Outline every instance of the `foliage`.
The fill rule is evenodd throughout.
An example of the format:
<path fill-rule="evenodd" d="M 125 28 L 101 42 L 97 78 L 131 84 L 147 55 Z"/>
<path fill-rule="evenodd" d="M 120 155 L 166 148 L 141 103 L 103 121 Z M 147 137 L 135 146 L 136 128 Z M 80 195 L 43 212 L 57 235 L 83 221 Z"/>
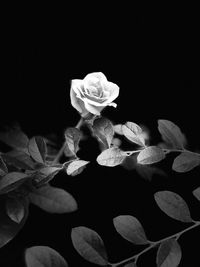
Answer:
<path fill-rule="evenodd" d="M 41 136 L 34 136 L 30 138 L 20 129 L 19 125 L 0 133 L 0 141 L 4 142 L 11 150 L 0 153 L 0 196 L 4 197 L 0 205 L 0 248 L 5 245 L 16 236 L 27 220 L 29 211 L 29 205 L 34 204 L 46 212 L 59 214 L 75 212 L 78 208 L 77 202 L 69 192 L 51 185 L 52 180 L 62 172 L 69 176 L 75 176 L 81 174 L 84 169 L 89 166 L 89 161 L 79 158 L 80 144 L 86 137 L 80 128 L 84 125 L 90 130 L 91 137 L 95 138 L 99 144 L 99 154 L 95 160 L 100 166 L 111 167 L 119 166 L 135 170 L 144 177 L 151 177 L 156 173 L 166 175 L 163 171 L 159 169 L 157 164 L 165 159 L 169 153 L 179 154 L 173 159 L 172 170 L 178 173 L 187 173 L 200 166 L 200 154 L 186 149 L 187 143 L 186 138 L 179 127 L 170 120 L 158 119 L 158 130 L 163 141 L 156 145 L 149 144 L 148 135 L 145 128 L 134 122 L 127 121 L 122 124 L 114 124 L 107 118 L 101 116 L 100 111 L 108 105 L 116 107 L 116 104 L 111 102 L 120 94 L 118 86 L 108 81 L 102 73 L 93 73 L 88 82 L 84 81 L 83 88 L 79 86 L 79 80 L 74 80 L 77 87 L 73 87 L 73 92 L 71 96 L 72 106 L 81 113 L 81 121 L 74 127 L 69 127 L 65 130 L 63 147 L 59 150 L 52 146 L 51 140 Z M 154 201 L 164 214 L 183 223 L 191 224 L 183 230 L 177 233 L 157 241 L 150 241 L 140 221 L 136 217 L 129 215 L 119 215 L 113 219 L 113 225 L 118 234 L 127 241 L 135 245 L 146 246 L 145 249 L 129 258 L 117 263 L 110 263 L 103 240 L 95 231 L 84 226 L 74 227 L 71 233 L 72 244 L 77 252 L 86 260 L 97 265 L 117 267 L 118 266 L 137 267 L 139 257 L 152 248 L 157 248 L 156 263 L 158 267 L 175 267 L 179 265 L 182 257 L 181 246 L 178 241 L 179 237 L 186 232 L 200 225 L 200 221 L 193 221 L 188 205 L 180 195 L 171 191 L 164 190 L 154 193 Z M 36 246 L 25 250 L 25 260 L 27 267 L 34 267 L 69 266 L 64 258 L 52 248 L 44 246 Z M 191 192 L 198 202 L 200 199 L 200 186 Z M 134 150 L 125 151 L 121 148 L 124 141 L 129 143 Z M 109 86 L 106 91 L 103 82 Z M 67 161 L 62 160 L 63 155 Z"/>

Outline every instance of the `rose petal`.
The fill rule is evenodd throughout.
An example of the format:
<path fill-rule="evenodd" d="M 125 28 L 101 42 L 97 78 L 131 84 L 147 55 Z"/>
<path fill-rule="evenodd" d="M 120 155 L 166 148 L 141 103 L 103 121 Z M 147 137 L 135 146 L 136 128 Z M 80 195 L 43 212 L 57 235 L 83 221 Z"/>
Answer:
<path fill-rule="evenodd" d="M 105 108 L 105 106 L 97 107 L 98 106 L 93 106 L 86 102 L 84 102 L 85 106 L 86 109 L 91 113 L 95 115 L 100 115 L 101 110 L 104 108 Z"/>
<path fill-rule="evenodd" d="M 74 108 L 80 113 L 81 113 L 83 117 L 87 115 L 88 113 L 87 109 L 86 109 L 83 101 L 77 97 L 75 92 L 74 92 L 73 88 L 71 88 L 70 93 L 71 103 Z"/>
<path fill-rule="evenodd" d="M 92 78 L 94 77 L 100 80 L 101 81 L 107 81 L 107 79 L 105 75 L 101 72 L 94 72 L 92 73 L 91 73 L 85 76 L 86 77 L 82 80 L 85 82 L 86 80 L 86 82 L 90 80 L 90 79 L 94 79 Z"/>
<path fill-rule="evenodd" d="M 116 84 L 111 82 L 108 82 L 104 84 L 106 91 L 110 91 L 110 96 L 108 98 L 104 103 L 104 105 L 107 105 L 117 98 L 119 94 L 119 88 Z"/>
<path fill-rule="evenodd" d="M 115 108 L 117 107 L 117 104 L 113 102 L 111 103 L 109 103 L 108 106 L 111 106 Z"/>
<path fill-rule="evenodd" d="M 83 81 L 79 79 L 75 79 L 71 81 L 71 88 L 73 89 L 77 96 L 81 97 L 81 94 L 83 94 L 82 88 L 83 86 Z"/>

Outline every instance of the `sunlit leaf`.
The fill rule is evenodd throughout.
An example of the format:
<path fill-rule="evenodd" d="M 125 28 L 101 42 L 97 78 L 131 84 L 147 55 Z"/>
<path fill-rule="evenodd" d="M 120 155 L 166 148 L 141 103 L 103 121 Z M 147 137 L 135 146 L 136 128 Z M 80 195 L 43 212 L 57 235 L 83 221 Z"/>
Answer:
<path fill-rule="evenodd" d="M 45 246 L 35 246 L 27 249 L 26 248 L 25 254 L 25 258 L 26 266 L 29 267 L 68 267 L 68 265 L 64 258 L 56 251 L 53 249 L 49 247 Z"/>
<path fill-rule="evenodd" d="M 82 257 L 90 262 L 103 266 L 107 266 L 108 262 L 107 261 L 107 255 L 105 249 L 104 244 L 100 236 L 94 231 L 88 228 L 84 227 L 77 227 L 72 229 L 71 237 L 72 239 L 73 246 Z"/>
<path fill-rule="evenodd" d="M 156 193 L 155 192 L 154 197 L 156 202 L 160 209 L 168 215 L 168 216 L 173 218 L 174 219 L 184 222 L 191 222 L 193 221 L 190 215 L 190 212 L 188 207 L 185 201 L 177 194 L 173 192 L 167 191 L 161 191 Z"/>
<path fill-rule="evenodd" d="M 182 254 L 180 246 L 176 240 L 174 239 L 170 239 L 161 243 L 158 250 L 156 259 L 157 267 L 177 267 L 179 264 L 181 260 Z"/>
<path fill-rule="evenodd" d="M 17 223 L 20 223 L 24 216 L 25 212 L 24 204 L 21 198 L 7 198 L 6 203 L 6 210 L 7 214 L 10 218 L 12 220 Z"/>
<path fill-rule="evenodd" d="M 19 172 L 11 172 L 0 178 L 0 194 L 4 194 L 9 192 L 17 188 L 29 178 L 29 176 L 27 174 Z"/>
<path fill-rule="evenodd" d="M 2 158 L 0 156 L 0 176 L 2 176 L 8 173 L 8 170 L 6 165 Z"/>
<path fill-rule="evenodd" d="M 196 188 L 194 191 L 193 189 L 193 194 L 200 202 L 200 187 Z"/>
<path fill-rule="evenodd" d="M 116 166 L 122 163 L 123 161 L 126 157 L 127 156 L 126 153 L 125 153 L 118 148 L 114 147 L 107 149 L 102 152 L 97 158 L 98 165 L 99 164 L 105 166 L 112 167 Z"/>
<path fill-rule="evenodd" d="M 35 190 L 32 192 L 30 192 L 29 197 L 31 202 L 42 209 L 50 213 L 68 213 L 77 210 L 77 204 L 73 196 L 66 191 L 60 188 L 53 187 L 47 184 Z"/>
<path fill-rule="evenodd" d="M 90 161 L 80 160 L 76 160 L 72 161 L 67 167 L 67 171 L 66 169 L 68 175 L 70 175 L 74 176 L 80 173 L 80 171 L 81 173 L 83 169 L 89 162 Z"/>
<path fill-rule="evenodd" d="M 187 172 L 191 170 L 199 165 L 200 165 L 200 154 L 199 156 L 195 154 L 184 152 L 175 158 L 175 159 L 172 166 L 172 169 L 177 172 Z"/>
<path fill-rule="evenodd" d="M 121 135 L 123 135 L 122 126 L 124 125 L 120 124 L 116 124 L 118 125 L 114 125 L 113 128 L 115 133 Z"/>
<path fill-rule="evenodd" d="M 116 230 L 122 237 L 131 242 L 135 244 L 146 244 L 150 241 L 148 241 L 143 228 L 139 221 L 135 217 L 128 215 L 122 215 L 113 219 L 113 222 Z"/>
<path fill-rule="evenodd" d="M 184 147 L 186 140 L 185 142 L 185 137 L 182 133 L 179 127 L 172 122 L 168 120 L 158 120 L 158 129 L 160 133 L 162 136 L 163 141 L 164 141 L 167 143 L 172 144 L 173 148 L 181 149 Z"/>
<path fill-rule="evenodd" d="M 144 149 L 138 154 L 137 158 L 137 162 L 140 164 L 151 164 L 156 163 L 164 159 L 165 158 L 165 154 L 161 148 L 154 146 L 150 146 Z"/>
<path fill-rule="evenodd" d="M 122 131 L 123 133 L 126 137 L 128 139 L 132 142 L 137 144 L 141 146 L 144 146 L 145 144 L 145 140 L 142 134 L 142 130 L 140 126 L 132 122 L 126 122 L 126 124 L 122 126 Z"/>
<path fill-rule="evenodd" d="M 112 123 L 108 119 L 104 118 L 99 118 L 95 120 L 93 124 L 93 129 L 94 133 L 101 142 L 106 145 L 107 148 L 109 148 L 112 142 L 113 137 L 114 135 L 114 131 Z"/>
<path fill-rule="evenodd" d="M 7 216 L 4 206 L 4 202 L 2 200 L 0 203 L 0 248 L 7 244 L 9 241 L 13 239 L 23 226 L 28 216 L 28 203 L 29 203 L 27 198 L 25 198 L 23 199 L 24 209 L 24 216 L 20 223 L 17 223 L 12 220 Z"/>
<path fill-rule="evenodd" d="M 45 162 L 46 152 L 47 154 L 47 149 L 46 144 L 43 138 L 39 136 L 38 136 L 31 138 L 28 145 L 28 149 L 31 156 L 36 162 L 43 163 Z"/>
<path fill-rule="evenodd" d="M 71 128 L 67 128 L 67 130 L 65 132 L 65 137 L 67 145 L 67 147 L 70 151 L 72 154 L 76 154 L 79 148 L 78 146 L 82 135 L 80 130 L 76 128 L 70 127 Z"/>
<path fill-rule="evenodd" d="M 7 131 L 0 133 L 0 140 L 8 145 L 13 148 L 26 152 L 29 140 L 25 133 L 23 133 L 19 127 L 19 126 L 12 128 Z"/>
<path fill-rule="evenodd" d="M 34 169 L 35 165 L 35 163 L 30 156 L 26 153 L 22 151 L 14 150 L 1 155 L 3 156 L 2 157 L 7 164 L 16 167 L 18 169 L 22 169 L 29 170 Z"/>

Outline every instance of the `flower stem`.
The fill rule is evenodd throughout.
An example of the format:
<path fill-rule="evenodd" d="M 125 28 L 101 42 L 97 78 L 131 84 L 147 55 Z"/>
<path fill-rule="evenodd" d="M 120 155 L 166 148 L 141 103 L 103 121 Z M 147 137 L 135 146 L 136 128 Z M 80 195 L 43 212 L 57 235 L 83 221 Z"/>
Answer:
<path fill-rule="evenodd" d="M 63 155 L 65 148 L 67 144 L 67 142 L 65 141 L 60 149 L 58 153 L 54 159 L 52 163 L 53 164 L 54 164 L 58 163 L 61 156 Z M 80 128 L 84 122 L 84 120 L 85 119 L 81 118 L 75 127 L 75 128 L 80 129 Z"/>
<path fill-rule="evenodd" d="M 191 226 L 177 233 L 167 237 L 154 242 L 150 241 L 149 244 L 149 246 L 139 253 L 135 255 L 117 263 L 109 264 L 113 267 L 119 267 L 124 265 L 125 264 L 132 262 L 136 262 L 141 255 L 153 248 L 157 246 L 161 243 L 172 238 L 176 238 L 177 239 L 184 233 L 196 227 L 200 226 L 200 221 L 194 221 L 194 224 Z"/>

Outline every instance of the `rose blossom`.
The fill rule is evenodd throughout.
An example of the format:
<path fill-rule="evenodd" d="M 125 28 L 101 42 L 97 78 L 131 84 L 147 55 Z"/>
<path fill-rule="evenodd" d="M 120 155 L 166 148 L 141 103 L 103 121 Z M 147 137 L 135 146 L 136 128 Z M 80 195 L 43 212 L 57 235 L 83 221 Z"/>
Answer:
<path fill-rule="evenodd" d="M 83 117 L 87 115 L 89 112 L 95 115 L 100 115 L 101 110 L 107 106 L 111 106 L 116 107 L 118 104 L 111 102 L 118 97 L 119 93 L 119 87 L 113 83 L 108 81 L 105 75 L 101 72 L 95 72 L 87 75 L 83 80 L 77 79 L 72 80 L 71 85 L 70 93 L 71 103 L 74 108 L 80 112 Z"/>

